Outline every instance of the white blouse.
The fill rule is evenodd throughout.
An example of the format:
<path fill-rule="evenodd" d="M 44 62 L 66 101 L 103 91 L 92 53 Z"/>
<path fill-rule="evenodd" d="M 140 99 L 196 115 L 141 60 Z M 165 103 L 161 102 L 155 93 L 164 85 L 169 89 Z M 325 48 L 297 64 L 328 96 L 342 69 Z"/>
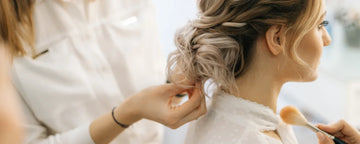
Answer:
<path fill-rule="evenodd" d="M 25 113 L 25 122 L 26 133 L 25 143 L 44 144 L 93 144 L 89 132 L 89 123 L 104 114 L 110 112 L 113 107 L 118 105 L 126 98 L 132 94 L 148 86 L 165 83 L 165 62 L 160 45 L 156 26 L 155 11 L 149 0 L 37 0 L 35 7 L 34 18 L 35 25 L 37 58 L 33 59 L 29 57 L 18 58 L 14 59 L 14 84 L 22 99 L 23 109 Z M 163 128 L 160 124 L 146 120 L 142 120 L 132 125 L 115 139 L 113 143 L 134 144 L 158 144 L 162 142 Z"/>
<path fill-rule="evenodd" d="M 195 122 L 190 124 L 186 140 L 186 144 L 297 144 L 297 140 L 290 126 L 284 123 L 269 107 L 237 97 L 221 92 L 216 92 L 212 98 L 210 107 L 207 114 Z M 281 139 L 281 141 L 264 134 L 263 131 L 273 131 L 277 131 Z"/>

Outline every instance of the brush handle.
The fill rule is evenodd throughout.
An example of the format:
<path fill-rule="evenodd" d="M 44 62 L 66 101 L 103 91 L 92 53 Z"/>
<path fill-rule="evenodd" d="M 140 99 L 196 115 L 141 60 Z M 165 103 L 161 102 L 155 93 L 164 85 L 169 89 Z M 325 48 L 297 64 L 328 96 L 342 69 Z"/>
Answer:
<path fill-rule="evenodd" d="M 307 127 L 316 133 L 317 132 L 319 132 L 327 136 L 332 139 L 335 139 L 335 137 L 321 130 L 315 126 L 308 122 L 307 122 L 305 126 Z"/>
<path fill-rule="evenodd" d="M 315 132 L 320 132 L 324 134 L 333 140 L 335 144 L 348 144 L 338 138 L 335 137 L 321 130 L 315 126 L 310 123 L 307 123 L 306 126 L 307 127 L 314 131 Z"/>
<path fill-rule="evenodd" d="M 333 140 L 335 144 L 348 144 L 343 141 L 335 137 Z"/>

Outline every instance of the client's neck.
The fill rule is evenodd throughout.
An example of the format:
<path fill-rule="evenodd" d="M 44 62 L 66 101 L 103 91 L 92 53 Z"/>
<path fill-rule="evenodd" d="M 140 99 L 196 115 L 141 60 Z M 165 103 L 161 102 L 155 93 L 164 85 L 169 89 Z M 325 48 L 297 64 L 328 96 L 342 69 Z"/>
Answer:
<path fill-rule="evenodd" d="M 283 84 L 282 82 L 277 81 L 275 76 L 265 71 L 259 71 L 253 70 L 255 71 L 249 71 L 245 74 L 237 79 L 236 81 L 238 89 L 238 91 L 234 93 L 232 93 L 234 96 L 249 100 L 269 107 L 276 113 L 277 103 L 279 93 Z"/>

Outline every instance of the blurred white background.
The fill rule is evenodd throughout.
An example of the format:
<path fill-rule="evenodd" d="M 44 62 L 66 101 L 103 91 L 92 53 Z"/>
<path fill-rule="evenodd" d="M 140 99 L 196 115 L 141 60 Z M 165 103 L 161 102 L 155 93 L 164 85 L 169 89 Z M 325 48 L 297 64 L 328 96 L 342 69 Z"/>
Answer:
<path fill-rule="evenodd" d="M 279 102 L 278 110 L 287 105 L 293 105 L 298 107 L 305 115 L 308 119 L 314 123 L 325 123 L 334 122 L 340 119 L 345 119 L 358 128 L 360 128 L 360 23 L 360 0 L 327 0 L 327 19 L 331 22 L 327 28 L 332 38 L 332 43 L 329 47 L 325 47 L 319 71 L 319 77 L 315 82 L 307 83 L 289 83 L 284 86 L 282 90 Z M 154 0 L 157 11 L 158 22 L 161 40 L 166 56 L 175 49 L 173 41 L 175 31 L 189 20 L 195 18 L 197 10 L 196 4 L 196 0 Z M 166 129 L 164 144 L 183 144 L 187 126 L 186 125 L 176 130 Z M 317 143 L 315 134 L 311 131 L 301 127 L 294 127 L 296 133 L 300 144 Z"/>

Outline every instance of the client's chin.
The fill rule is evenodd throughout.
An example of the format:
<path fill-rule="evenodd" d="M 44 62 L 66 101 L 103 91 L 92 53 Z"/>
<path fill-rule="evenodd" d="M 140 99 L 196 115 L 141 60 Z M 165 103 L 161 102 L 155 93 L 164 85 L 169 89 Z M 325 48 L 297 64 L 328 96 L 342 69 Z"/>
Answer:
<path fill-rule="evenodd" d="M 316 80 L 317 80 L 318 76 L 318 71 L 313 71 L 315 72 L 310 72 L 304 75 L 303 76 L 299 81 L 300 82 L 312 82 Z"/>

